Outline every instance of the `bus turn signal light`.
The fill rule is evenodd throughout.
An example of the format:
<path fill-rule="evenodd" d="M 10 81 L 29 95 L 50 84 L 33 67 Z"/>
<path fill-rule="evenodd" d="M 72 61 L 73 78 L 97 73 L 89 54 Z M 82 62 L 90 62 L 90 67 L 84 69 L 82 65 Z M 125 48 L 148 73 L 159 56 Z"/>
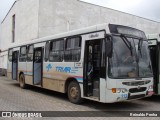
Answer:
<path fill-rule="evenodd" d="M 112 93 L 116 93 L 116 88 L 112 88 Z"/>

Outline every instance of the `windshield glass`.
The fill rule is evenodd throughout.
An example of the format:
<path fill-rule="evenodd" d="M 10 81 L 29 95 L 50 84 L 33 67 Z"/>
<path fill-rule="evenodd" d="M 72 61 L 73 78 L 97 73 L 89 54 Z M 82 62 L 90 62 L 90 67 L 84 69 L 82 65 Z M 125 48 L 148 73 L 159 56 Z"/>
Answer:
<path fill-rule="evenodd" d="M 116 78 L 127 78 L 144 77 L 150 77 L 152 76 L 152 72 L 150 63 L 150 59 L 148 49 L 147 43 L 145 40 L 142 44 L 142 46 L 139 46 L 139 41 L 138 39 L 128 38 L 127 39 L 131 46 L 131 48 L 127 47 L 127 46 L 125 43 L 123 38 L 119 36 L 113 36 L 113 53 L 112 58 L 109 58 L 109 77 Z M 140 50 L 138 49 L 141 48 Z"/>
<path fill-rule="evenodd" d="M 150 61 L 150 57 L 149 52 L 148 45 L 147 41 L 143 41 L 142 47 L 141 45 L 139 50 L 138 48 L 139 40 L 138 39 L 134 39 L 136 51 L 138 52 L 136 52 L 138 56 L 138 60 L 139 74 L 140 77 L 148 77 L 152 76 L 152 71 Z"/>

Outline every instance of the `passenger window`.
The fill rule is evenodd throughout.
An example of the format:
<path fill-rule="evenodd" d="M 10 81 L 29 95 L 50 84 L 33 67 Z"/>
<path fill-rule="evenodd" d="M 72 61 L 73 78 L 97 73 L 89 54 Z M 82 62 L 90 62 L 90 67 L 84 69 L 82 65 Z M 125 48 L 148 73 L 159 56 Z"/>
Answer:
<path fill-rule="evenodd" d="M 29 46 L 28 47 L 28 52 L 27 61 L 29 62 L 33 61 L 33 55 L 34 47 L 35 46 L 31 45 Z"/>
<path fill-rule="evenodd" d="M 51 47 L 50 51 L 50 55 L 49 60 L 51 62 L 62 62 L 63 61 L 64 51 L 64 40 L 59 40 L 51 42 L 50 47 L 51 45 L 50 49 Z"/>
<path fill-rule="evenodd" d="M 26 62 L 27 49 L 26 46 L 22 46 L 24 47 L 21 47 L 20 51 L 20 55 L 19 60 L 21 62 Z"/>
<path fill-rule="evenodd" d="M 50 43 L 48 42 L 46 42 L 45 49 L 45 58 L 44 58 L 46 62 L 48 61 L 49 57 L 50 45 Z"/>
<path fill-rule="evenodd" d="M 81 50 L 81 38 L 79 37 L 75 37 L 73 38 L 68 38 L 66 41 L 65 55 L 64 58 L 66 62 L 78 62 L 80 60 Z"/>

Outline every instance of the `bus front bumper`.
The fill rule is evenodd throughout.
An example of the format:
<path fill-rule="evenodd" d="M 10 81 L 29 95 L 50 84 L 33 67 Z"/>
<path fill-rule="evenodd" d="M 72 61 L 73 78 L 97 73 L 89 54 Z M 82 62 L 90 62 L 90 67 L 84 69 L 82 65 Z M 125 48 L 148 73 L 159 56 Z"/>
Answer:
<path fill-rule="evenodd" d="M 146 97 L 149 97 L 153 95 L 155 93 L 152 91 L 148 91 L 146 92 L 137 94 L 133 94 L 129 93 L 128 96 L 128 100 L 134 99 L 138 99 Z"/>
<path fill-rule="evenodd" d="M 133 93 L 128 93 L 130 92 L 122 93 L 112 93 L 112 97 L 106 98 L 106 103 L 111 103 L 125 101 L 129 100 L 140 99 L 145 97 L 149 97 L 153 95 L 154 94 L 153 90 L 146 90 L 148 91 Z"/>

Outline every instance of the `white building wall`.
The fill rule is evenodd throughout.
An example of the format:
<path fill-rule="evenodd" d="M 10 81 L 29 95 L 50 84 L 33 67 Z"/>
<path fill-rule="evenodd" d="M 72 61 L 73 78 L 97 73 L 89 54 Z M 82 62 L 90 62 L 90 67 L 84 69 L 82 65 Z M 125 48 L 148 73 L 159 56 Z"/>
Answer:
<path fill-rule="evenodd" d="M 13 5 L 12 9 L 11 9 L 6 18 L 3 22 L 2 20 L 1 27 L 1 46 L 0 47 L 2 48 L 0 48 L 2 51 L 8 48 L 12 41 L 12 17 L 16 12 L 16 5 L 17 4 Z"/>
<path fill-rule="evenodd" d="M 16 42 L 29 41 L 27 40 L 32 40 L 38 37 L 38 20 L 39 4 L 39 0 L 20 0 L 17 2 L 16 19 L 16 38 L 14 38 L 18 41 Z"/>
<path fill-rule="evenodd" d="M 39 4 L 39 0 L 17 0 L 17 2 L 13 6 L 4 20 L 1 25 L 1 45 L 0 49 L 5 50 L 6 48 L 7 50 L 10 45 L 11 47 L 12 41 L 12 17 L 15 13 L 16 18 L 15 16 L 15 43 L 19 43 L 20 42 L 34 39 L 38 37 L 38 16 Z"/>
<path fill-rule="evenodd" d="M 121 12 L 103 7 L 83 2 L 82 2 L 78 0 L 40 0 L 40 6 L 39 27 L 39 36 L 42 37 L 68 31 L 90 26 L 103 23 L 112 23 L 125 25 L 133 27 L 140 29 L 144 31 L 148 34 L 149 33 L 154 33 L 158 31 L 160 31 L 160 23 L 149 20 L 139 17 Z"/>
<path fill-rule="evenodd" d="M 7 65 L 8 57 L 8 52 L 6 51 L 2 53 L 1 52 L 0 59 L 0 68 L 7 69 Z"/>
<path fill-rule="evenodd" d="M 39 0 L 17 0 L 14 4 L 4 20 L 1 24 L 0 42 L 0 48 L 2 52 L 0 54 L 0 68 L 2 73 L 2 69 L 7 69 L 8 52 L 4 50 L 6 50 L 13 44 L 12 41 L 12 17 L 15 13 L 15 43 L 19 43 L 25 41 L 32 40 L 38 37 L 38 20 L 39 4 Z"/>
<path fill-rule="evenodd" d="M 1 42 L 0 49 L 4 50 L 8 48 L 12 43 L 12 17 L 15 13 L 16 17 L 16 21 L 15 38 L 16 43 L 18 43 L 24 41 L 32 40 L 36 38 L 51 35 L 68 31 L 86 27 L 98 24 L 105 23 L 112 23 L 125 25 L 137 28 L 142 30 L 146 32 L 147 34 L 156 33 L 160 31 L 160 23 L 149 20 L 132 15 L 117 11 L 103 7 L 79 1 L 80 0 L 17 0 L 17 1 L 8 14 L 4 20 L 1 25 Z"/>
<path fill-rule="evenodd" d="M 160 23 L 142 18 L 132 15 L 117 11 L 103 7 L 83 2 L 82 2 L 78 0 L 17 0 L 17 1 L 13 6 L 4 20 L 1 25 L 0 45 L 0 49 L 3 51 L 7 49 L 8 49 L 8 47 L 12 45 L 12 17 L 15 13 L 16 17 L 15 36 L 15 43 L 18 43 L 30 40 L 37 38 L 55 34 L 73 30 L 82 28 L 103 23 L 121 24 L 133 27 L 140 29 L 144 31 L 148 34 L 160 32 Z M 0 66 L 4 65 L 1 61 Z M 1 57 L 4 52 L 0 54 Z M 2 57 L 1 60 L 2 62 Z"/>

